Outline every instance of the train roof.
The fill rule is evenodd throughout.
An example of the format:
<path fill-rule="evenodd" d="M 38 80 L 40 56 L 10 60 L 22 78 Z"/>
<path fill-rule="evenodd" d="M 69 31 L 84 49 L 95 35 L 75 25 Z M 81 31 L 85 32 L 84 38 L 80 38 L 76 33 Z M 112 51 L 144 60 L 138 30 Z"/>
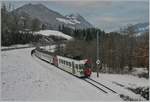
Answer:
<path fill-rule="evenodd" d="M 57 56 L 58 58 L 71 61 L 75 61 L 79 62 L 84 63 L 88 60 L 86 59 L 78 60 L 66 57 L 58 55 Z"/>
<path fill-rule="evenodd" d="M 61 57 L 75 60 L 79 61 L 84 60 L 79 56 L 75 56 L 64 54 L 59 54 L 51 52 L 48 51 L 42 48 L 37 47 L 36 50 L 37 50 L 46 54 L 52 55 L 55 56 L 56 55 Z M 86 60 L 88 59 L 83 59 Z"/>
<path fill-rule="evenodd" d="M 44 49 L 38 47 L 35 49 L 43 53 L 51 55 L 55 55 L 55 54 Z"/>

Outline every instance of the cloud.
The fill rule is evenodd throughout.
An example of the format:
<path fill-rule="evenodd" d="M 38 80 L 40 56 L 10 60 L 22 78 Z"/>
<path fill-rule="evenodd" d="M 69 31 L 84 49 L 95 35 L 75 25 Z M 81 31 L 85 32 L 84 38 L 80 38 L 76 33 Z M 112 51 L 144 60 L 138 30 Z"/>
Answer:
<path fill-rule="evenodd" d="M 78 8 L 82 8 L 80 9 L 85 8 L 90 8 L 88 7 L 93 8 L 105 7 L 109 7 L 111 5 L 111 1 L 103 1 L 99 2 L 101 1 L 89 0 L 75 0 L 77 1 L 73 0 L 69 0 L 71 1 L 65 1 L 59 2 L 60 4 L 60 5 L 64 5 L 69 7 Z M 56 2 L 57 2 L 59 1 L 55 1 Z"/>
<path fill-rule="evenodd" d="M 126 26 L 128 24 L 135 24 L 143 22 L 148 22 L 148 20 L 144 19 L 146 18 L 142 16 L 134 17 L 129 17 L 131 16 L 127 17 L 126 16 L 122 17 L 118 16 L 120 15 L 116 16 L 103 16 L 99 15 L 101 16 L 92 16 L 94 17 L 90 19 L 93 24 L 93 26 L 94 24 L 96 28 L 97 27 L 107 32 L 108 32 L 112 31 L 117 30 L 122 27 Z"/>

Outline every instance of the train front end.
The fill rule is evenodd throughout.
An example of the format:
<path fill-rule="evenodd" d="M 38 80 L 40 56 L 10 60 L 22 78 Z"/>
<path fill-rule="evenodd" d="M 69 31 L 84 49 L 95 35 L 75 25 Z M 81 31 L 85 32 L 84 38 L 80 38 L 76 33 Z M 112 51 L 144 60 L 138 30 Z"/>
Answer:
<path fill-rule="evenodd" d="M 92 64 L 90 60 L 86 60 L 85 64 L 84 65 L 85 69 L 84 67 L 84 76 L 86 77 L 90 77 L 92 73 L 91 67 L 91 63 Z"/>

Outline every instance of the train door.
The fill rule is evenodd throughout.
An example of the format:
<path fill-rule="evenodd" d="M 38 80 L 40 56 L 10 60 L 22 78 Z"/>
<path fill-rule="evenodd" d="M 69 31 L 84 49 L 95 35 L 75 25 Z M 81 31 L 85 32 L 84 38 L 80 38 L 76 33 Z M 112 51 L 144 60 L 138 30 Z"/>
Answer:
<path fill-rule="evenodd" d="M 72 64 L 72 73 L 75 74 L 75 65 L 73 61 Z"/>
<path fill-rule="evenodd" d="M 57 56 L 54 56 L 53 59 L 53 64 L 56 66 L 58 66 L 58 60 Z"/>

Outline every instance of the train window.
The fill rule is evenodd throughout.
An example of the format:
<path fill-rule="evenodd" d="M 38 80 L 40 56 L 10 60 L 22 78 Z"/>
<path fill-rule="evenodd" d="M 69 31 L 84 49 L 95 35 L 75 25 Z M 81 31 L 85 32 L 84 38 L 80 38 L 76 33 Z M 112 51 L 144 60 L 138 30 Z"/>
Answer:
<path fill-rule="evenodd" d="M 78 69 L 79 67 L 78 66 L 80 65 L 76 64 L 76 68 Z"/>
<path fill-rule="evenodd" d="M 82 69 L 83 67 L 83 65 L 81 64 L 79 64 L 79 69 Z"/>
<path fill-rule="evenodd" d="M 68 67 L 69 66 L 69 62 L 67 62 Z"/>
<path fill-rule="evenodd" d="M 80 70 L 79 67 L 80 69 L 80 64 L 77 64 L 77 68 L 78 72 Z"/>
<path fill-rule="evenodd" d="M 79 65 L 79 69 L 83 68 L 82 67 L 80 63 Z"/>
<path fill-rule="evenodd" d="M 67 61 L 65 61 L 65 65 L 67 65 Z"/>
<path fill-rule="evenodd" d="M 86 63 L 84 64 L 85 68 L 91 68 L 91 64 Z"/>
<path fill-rule="evenodd" d="M 59 59 L 59 63 L 61 63 L 61 59 Z"/>
<path fill-rule="evenodd" d="M 77 64 L 75 64 L 75 68 L 77 68 Z"/>
<path fill-rule="evenodd" d="M 69 67 L 69 63 L 68 61 L 68 65 Z"/>
<path fill-rule="evenodd" d="M 66 65 L 66 61 L 64 59 L 64 65 Z"/>
<path fill-rule="evenodd" d="M 69 66 L 71 67 L 71 62 L 69 62 Z"/>
<path fill-rule="evenodd" d="M 71 62 L 69 62 L 69 66 L 71 67 Z"/>

